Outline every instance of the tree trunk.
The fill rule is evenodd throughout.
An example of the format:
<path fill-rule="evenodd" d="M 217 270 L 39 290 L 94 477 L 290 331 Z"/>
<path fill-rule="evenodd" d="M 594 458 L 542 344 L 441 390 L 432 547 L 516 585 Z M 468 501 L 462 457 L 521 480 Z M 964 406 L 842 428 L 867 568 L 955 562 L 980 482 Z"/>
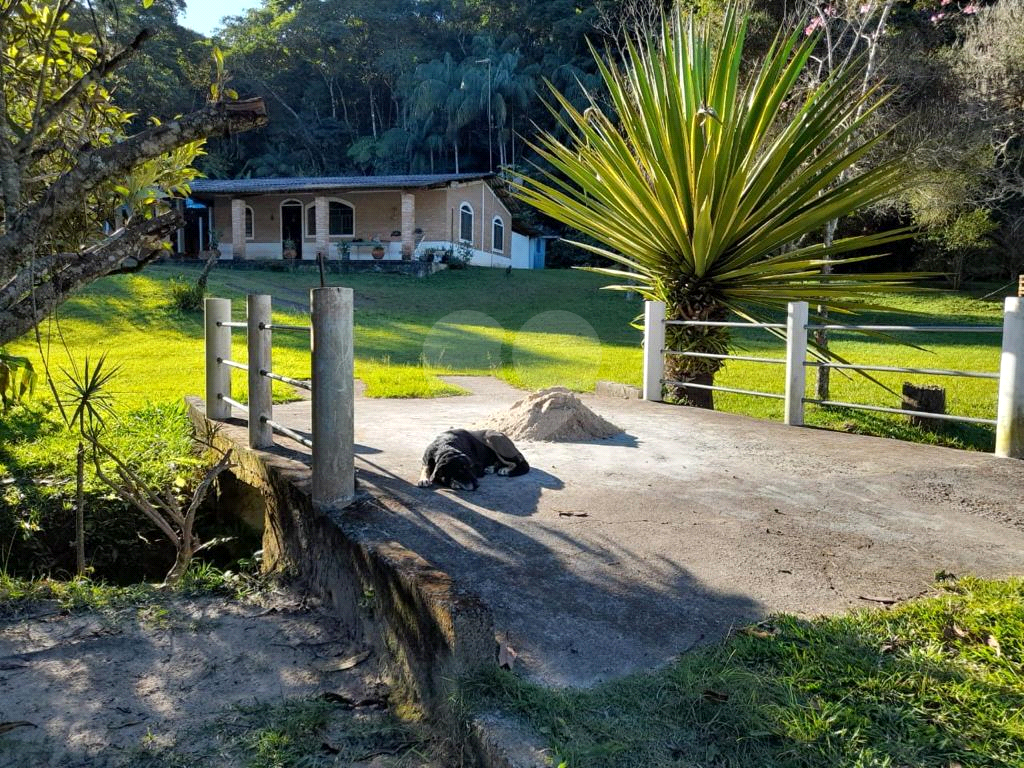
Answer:
<path fill-rule="evenodd" d="M 930 385 L 918 386 L 905 381 L 902 386 L 903 410 L 916 411 L 925 413 L 946 414 L 946 390 L 940 386 Z M 908 416 L 909 422 L 913 425 L 931 431 L 942 430 L 942 420 L 925 417 Z"/>
<path fill-rule="evenodd" d="M 76 496 L 75 522 L 76 564 L 76 573 L 78 577 L 83 577 L 85 572 L 84 515 L 84 479 L 85 447 L 83 442 L 79 441 L 77 451 Z"/>
<path fill-rule="evenodd" d="M 194 555 L 194 547 L 182 545 L 177 549 L 176 560 L 171 569 L 165 577 L 164 584 L 170 586 L 177 584 L 187 571 L 192 559 Z"/>
<path fill-rule="evenodd" d="M 673 400 L 680 404 L 714 411 L 714 390 L 674 385 L 669 385 Z M 682 379 L 676 379 L 674 375 L 669 374 L 669 379 L 689 381 L 695 384 L 706 386 L 714 385 L 714 374 L 706 372 L 701 373 L 684 375 Z M 667 372 L 672 366 L 666 366 Z"/>
<path fill-rule="evenodd" d="M 824 367 L 816 367 L 816 398 L 820 400 L 830 400 L 830 368 Z M 831 248 L 838 225 L 838 219 L 831 219 L 825 224 L 824 239 L 824 245 L 826 249 Z M 815 333 L 815 343 L 825 353 L 828 349 L 828 331 L 818 329 Z M 826 323 L 828 319 L 828 308 L 824 305 L 818 305 L 817 312 L 820 323 Z M 822 268 L 822 274 L 832 274 L 833 266 L 827 262 Z M 825 259 L 830 261 L 830 256 L 826 253 Z"/>
<path fill-rule="evenodd" d="M 714 357 L 699 357 L 675 354 L 668 354 L 665 361 L 666 380 L 677 383 L 666 384 L 666 399 L 671 402 L 709 409 L 714 409 L 713 390 L 685 386 L 689 383 L 712 386 L 715 375 L 722 367 L 725 361 Z M 667 325 L 666 330 L 666 349 L 671 351 L 718 355 L 727 353 L 731 341 L 728 328 L 701 325 L 693 326 Z M 667 301 L 667 320 L 725 321 L 727 311 L 700 286 L 685 284 L 678 288 L 677 298 Z"/>

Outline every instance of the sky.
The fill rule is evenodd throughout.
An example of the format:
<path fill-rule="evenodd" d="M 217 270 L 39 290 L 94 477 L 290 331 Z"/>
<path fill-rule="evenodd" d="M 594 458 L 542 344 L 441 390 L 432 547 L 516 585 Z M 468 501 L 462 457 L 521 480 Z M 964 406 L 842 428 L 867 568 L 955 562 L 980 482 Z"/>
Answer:
<path fill-rule="evenodd" d="M 238 15 L 248 8 L 259 6 L 258 0 L 189 0 L 183 18 L 178 21 L 183 26 L 206 35 L 210 35 L 214 28 L 221 26 L 221 19 L 226 16 Z"/>

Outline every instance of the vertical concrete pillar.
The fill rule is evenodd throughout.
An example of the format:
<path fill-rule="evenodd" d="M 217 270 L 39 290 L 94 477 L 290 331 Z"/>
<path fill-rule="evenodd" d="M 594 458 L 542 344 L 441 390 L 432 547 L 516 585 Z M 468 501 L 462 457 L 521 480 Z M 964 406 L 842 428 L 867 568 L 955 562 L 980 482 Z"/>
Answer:
<path fill-rule="evenodd" d="M 807 325 L 809 308 L 807 302 L 790 302 L 788 306 L 787 329 L 785 406 L 784 413 L 784 421 L 787 425 L 800 426 L 804 425 L 804 406 L 803 401 L 806 383 L 806 369 L 805 364 L 807 348 Z"/>
<path fill-rule="evenodd" d="M 264 448 L 273 445 L 273 428 L 265 421 L 272 419 L 272 381 L 264 373 L 272 370 L 271 355 L 271 331 L 268 327 L 271 323 L 271 296 L 250 294 L 247 298 L 248 392 L 248 409 L 249 423 L 248 427 L 249 447 L 254 448 Z"/>
<path fill-rule="evenodd" d="M 662 380 L 664 376 L 664 357 L 666 305 L 658 301 L 645 301 L 644 306 L 645 323 L 643 357 L 643 399 L 658 402 L 662 401 Z"/>
<path fill-rule="evenodd" d="M 232 210 L 231 218 L 232 222 L 232 258 L 241 260 L 246 258 L 245 217 L 245 200 L 235 198 L 231 200 Z"/>
<path fill-rule="evenodd" d="M 353 290 L 342 286 L 311 289 L 312 349 L 312 428 L 313 435 L 312 476 L 312 496 L 314 505 L 319 508 L 344 506 L 354 497 L 353 309 Z"/>
<path fill-rule="evenodd" d="M 414 229 L 415 231 L 415 195 L 411 193 L 403 192 L 401 196 L 401 246 L 402 258 L 410 261 L 415 250 Z"/>
<path fill-rule="evenodd" d="M 1010 297 L 1005 299 L 1002 349 L 1000 370 L 997 417 L 995 454 L 1001 457 L 1024 459 L 1024 298 Z"/>
<path fill-rule="evenodd" d="M 317 196 L 314 201 L 315 213 L 316 235 L 316 251 L 323 254 L 325 260 L 330 257 L 329 218 L 329 202 L 327 198 L 322 196 Z M 312 254 L 315 258 L 316 253 Z"/>
<path fill-rule="evenodd" d="M 176 251 L 179 256 L 184 255 L 185 249 L 185 231 L 183 226 L 176 231 Z M 178 200 L 176 206 L 178 211 L 182 216 L 184 218 L 186 211 L 186 205 L 184 200 Z"/>
<path fill-rule="evenodd" d="M 231 303 L 229 299 L 215 298 L 205 298 L 204 303 L 205 329 L 206 386 L 206 400 L 207 416 L 213 420 L 224 420 L 231 417 L 231 406 L 220 398 L 220 394 L 230 397 L 231 389 L 230 368 L 219 362 L 224 359 L 231 359 L 231 328 L 220 324 L 230 322 L 231 318 Z"/>

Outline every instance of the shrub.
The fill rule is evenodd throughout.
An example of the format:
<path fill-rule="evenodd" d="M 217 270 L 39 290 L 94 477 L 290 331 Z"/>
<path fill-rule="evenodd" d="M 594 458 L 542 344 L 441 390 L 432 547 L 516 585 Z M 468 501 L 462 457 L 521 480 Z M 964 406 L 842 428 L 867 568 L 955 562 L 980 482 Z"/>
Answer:
<path fill-rule="evenodd" d="M 205 287 L 197 283 L 192 283 L 181 277 L 171 279 L 170 286 L 171 307 L 180 311 L 189 312 L 200 311 L 203 307 L 203 302 L 205 295 Z"/>

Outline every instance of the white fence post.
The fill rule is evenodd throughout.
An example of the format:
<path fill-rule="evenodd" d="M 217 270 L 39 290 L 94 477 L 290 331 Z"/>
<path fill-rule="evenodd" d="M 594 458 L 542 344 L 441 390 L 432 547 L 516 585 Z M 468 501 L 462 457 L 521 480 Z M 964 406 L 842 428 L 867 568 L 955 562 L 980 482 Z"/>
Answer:
<path fill-rule="evenodd" d="M 803 400 L 805 392 L 806 376 L 805 362 L 807 349 L 808 302 L 790 302 L 788 306 L 786 353 L 786 379 L 784 420 L 786 425 L 799 426 L 804 425 L 804 413 Z"/>
<path fill-rule="evenodd" d="M 645 319 L 643 350 L 643 399 L 650 401 L 662 402 L 662 381 L 664 377 L 664 358 L 666 306 L 664 302 L 656 301 L 645 301 L 644 315 Z"/>
<path fill-rule="evenodd" d="M 354 497 L 353 310 L 353 292 L 351 288 L 325 287 L 311 290 L 312 426 L 313 439 L 312 460 L 312 497 L 315 507 L 343 506 Z"/>
<path fill-rule="evenodd" d="M 230 299 L 214 298 L 205 298 L 204 303 L 206 370 L 206 402 L 207 416 L 214 420 L 225 420 L 231 417 L 231 406 L 221 398 L 222 395 L 230 397 L 230 368 L 220 363 L 222 359 L 231 359 L 231 328 L 221 324 L 231 322 L 231 303 Z"/>
<path fill-rule="evenodd" d="M 272 299 L 270 295 L 249 294 L 247 299 L 248 391 L 248 427 L 249 447 L 254 448 L 265 448 L 274 444 L 273 428 L 266 421 L 272 419 L 272 380 L 260 372 L 271 371 L 271 331 L 263 327 L 271 324 Z"/>
<path fill-rule="evenodd" d="M 1005 299 L 1002 349 L 1000 370 L 997 417 L 995 454 L 1001 457 L 1024 459 L 1024 298 L 1010 297 Z"/>

